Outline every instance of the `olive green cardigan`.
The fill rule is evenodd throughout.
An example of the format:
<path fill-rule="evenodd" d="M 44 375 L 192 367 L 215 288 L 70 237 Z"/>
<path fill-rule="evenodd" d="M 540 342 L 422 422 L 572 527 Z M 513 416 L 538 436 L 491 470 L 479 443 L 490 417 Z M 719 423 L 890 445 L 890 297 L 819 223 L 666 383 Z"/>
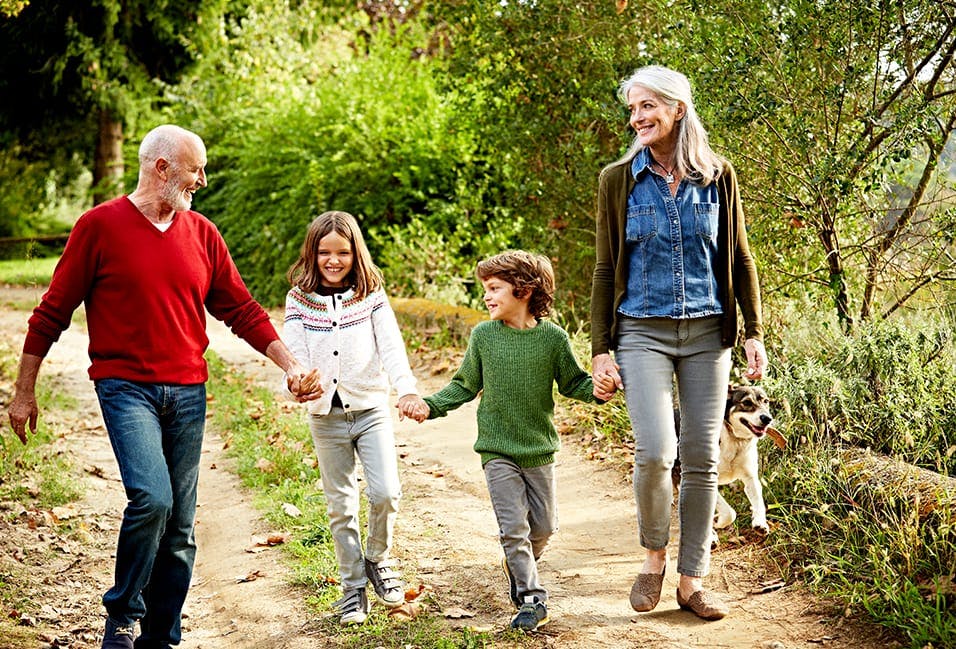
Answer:
<path fill-rule="evenodd" d="M 615 350 L 618 324 L 618 308 L 625 296 L 628 278 L 628 251 L 625 243 L 627 199 L 636 181 L 630 171 L 630 163 L 606 167 L 600 174 L 596 222 L 596 262 L 593 275 L 591 301 L 591 329 L 592 357 Z M 722 343 L 726 348 L 736 345 L 738 331 L 737 305 L 743 315 L 745 339 L 763 339 L 759 284 L 755 265 L 749 249 L 743 212 L 735 172 L 727 161 L 716 181 L 720 197 L 717 264 L 718 272 L 717 282 L 723 292 Z"/>

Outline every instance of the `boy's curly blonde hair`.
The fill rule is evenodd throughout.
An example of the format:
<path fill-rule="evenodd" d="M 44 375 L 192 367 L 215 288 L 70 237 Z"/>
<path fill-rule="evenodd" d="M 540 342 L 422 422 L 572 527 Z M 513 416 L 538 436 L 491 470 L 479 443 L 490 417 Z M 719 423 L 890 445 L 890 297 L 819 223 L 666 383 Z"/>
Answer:
<path fill-rule="evenodd" d="M 495 255 L 478 263 L 476 269 L 476 275 L 481 282 L 493 277 L 514 285 L 513 293 L 515 297 L 522 298 L 530 292 L 528 306 L 530 314 L 536 318 L 543 318 L 550 314 L 554 299 L 555 281 L 553 268 L 549 258 L 522 250 L 510 250 Z"/>

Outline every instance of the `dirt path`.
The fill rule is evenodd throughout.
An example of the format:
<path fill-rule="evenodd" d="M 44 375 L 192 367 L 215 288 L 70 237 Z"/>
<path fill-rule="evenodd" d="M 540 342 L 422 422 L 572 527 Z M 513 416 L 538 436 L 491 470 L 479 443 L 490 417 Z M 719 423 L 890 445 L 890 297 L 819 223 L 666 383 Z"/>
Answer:
<path fill-rule="evenodd" d="M 731 616 L 708 624 L 677 608 L 674 598 L 677 577 L 669 571 L 659 609 L 643 616 L 630 611 L 626 597 L 641 561 L 631 490 L 618 474 L 585 459 L 583 451 L 567 441 L 557 460 L 560 529 L 541 563 L 542 581 L 551 591 L 551 622 L 534 636 L 533 646 L 579 649 L 602 647 L 716 647 L 786 649 L 824 646 L 869 649 L 888 646 L 876 630 L 862 628 L 840 617 L 826 617 L 824 609 L 795 585 L 764 594 L 751 594 L 767 576 L 754 567 L 761 547 L 753 545 L 715 553 L 709 584 L 730 600 Z M 495 525 L 477 456 L 471 449 L 475 434 L 474 402 L 442 419 L 423 424 L 395 421 L 405 496 L 396 531 L 396 553 L 404 562 L 406 574 L 431 587 L 442 608 L 459 607 L 475 614 L 473 618 L 448 622 L 497 631 L 508 624 L 510 612 Z M 204 448 L 197 520 L 198 554 L 194 581 L 185 610 L 183 647 L 212 649 L 265 647 L 291 649 L 341 646 L 333 639 L 325 638 L 304 605 L 304 594 L 288 586 L 279 550 L 247 553 L 256 538 L 269 532 L 229 468 L 218 432 L 210 429 Z M 95 648 L 101 628 L 99 597 L 110 581 L 112 547 L 125 500 L 87 372 L 86 341 L 82 328 L 74 325 L 54 347 L 41 372 L 41 380 L 76 397 L 77 407 L 70 413 L 40 413 L 67 431 L 60 442 L 82 472 L 87 495 L 71 514 L 82 518 L 87 542 L 70 544 L 69 557 L 57 556 L 50 531 L 19 524 L 5 531 L 4 551 L 39 546 L 48 552 L 29 552 L 20 561 L 28 566 L 39 596 L 48 598 L 50 611 L 37 624 L 48 631 L 49 646 Z M 275 386 L 278 372 L 217 323 L 210 327 L 211 346 L 230 364 Z M 1 292 L 0 345 L 19 350 L 29 309 L 41 292 L 20 289 Z M 439 388 L 448 377 L 432 377 L 421 367 L 417 373 L 426 392 Z M 242 584 L 236 579 L 257 570 L 260 577 Z"/>

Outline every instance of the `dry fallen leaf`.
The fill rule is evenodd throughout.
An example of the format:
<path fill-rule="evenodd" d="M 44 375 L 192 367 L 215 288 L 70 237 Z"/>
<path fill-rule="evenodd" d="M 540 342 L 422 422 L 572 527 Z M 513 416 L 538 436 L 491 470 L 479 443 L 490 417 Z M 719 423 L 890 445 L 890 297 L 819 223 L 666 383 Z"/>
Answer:
<path fill-rule="evenodd" d="M 474 613 L 458 607 L 448 607 L 442 611 L 442 615 L 446 618 L 453 619 L 469 618 L 474 617 Z"/>
<path fill-rule="evenodd" d="M 260 570 L 256 570 L 244 576 L 236 577 L 236 583 L 244 583 L 254 581 L 260 577 L 266 576 Z"/>
<path fill-rule="evenodd" d="M 402 620 L 410 620 L 417 616 L 420 612 L 419 606 L 413 602 L 408 602 L 388 611 L 388 617 Z"/>
<path fill-rule="evenodd" d="M 246 552 L 253 553 L 257 553 L 262 551 L 267 548 L 286 543 L 289 538 L 289 534 L 272 534 L 265 538 L 259 537 L 254 538 L 254 545 L 246 549 Z"/>
<path fill-rule="evenodd" d="M 420 584 L 416 587 L 411 587 L 405 590 L 405 602 L 411 602 L 417 599 L 427 591 L 431 589 L 424 584 Z"/>
<path fill-rule="evenodd" d="M 104 470 L 98 466 L 92 465 L 85 468 L 86 472 L 94 476 L 99 478 L 106 479 L 106 475 Z"/>
<path fill-rule="evenodd" d="M 282 508 L 283 512 L 289 516 L 295 518 L 300 517 L 303 512 L 294 505 L 290 503 L 283 503 Z"/>
<path fill-rule="evenodd" d="M 274 463 L 266 458 L 259 458 L 254 466 L 263 473 L 271 473 L 274 469 Z"/>
<path fill-rule="evenodd" d="M 78 508 L 73 504 L 64 506 L 60 506 L 52 508 L 51 512 L 54 517 L 60 521 L 68 520 L 80 515 Z"/>

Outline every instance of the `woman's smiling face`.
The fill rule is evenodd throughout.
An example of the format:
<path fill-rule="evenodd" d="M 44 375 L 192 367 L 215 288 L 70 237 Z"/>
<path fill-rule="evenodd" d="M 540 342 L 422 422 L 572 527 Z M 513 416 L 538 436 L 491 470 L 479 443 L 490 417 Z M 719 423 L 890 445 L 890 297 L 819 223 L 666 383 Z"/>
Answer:
<path fill-rule="evenodd" d="M 671 148 L 676 144 L 677 138 L 676 126 L 684 111 L 680 103 L 671 106 L 659 95 L 641 85 L 634 85 L 628 92 L 627 96 L 630 113 L 629 124 L 634 130 L 639 140 L 644 147 L 652 148 L 659 147 Z"/>

